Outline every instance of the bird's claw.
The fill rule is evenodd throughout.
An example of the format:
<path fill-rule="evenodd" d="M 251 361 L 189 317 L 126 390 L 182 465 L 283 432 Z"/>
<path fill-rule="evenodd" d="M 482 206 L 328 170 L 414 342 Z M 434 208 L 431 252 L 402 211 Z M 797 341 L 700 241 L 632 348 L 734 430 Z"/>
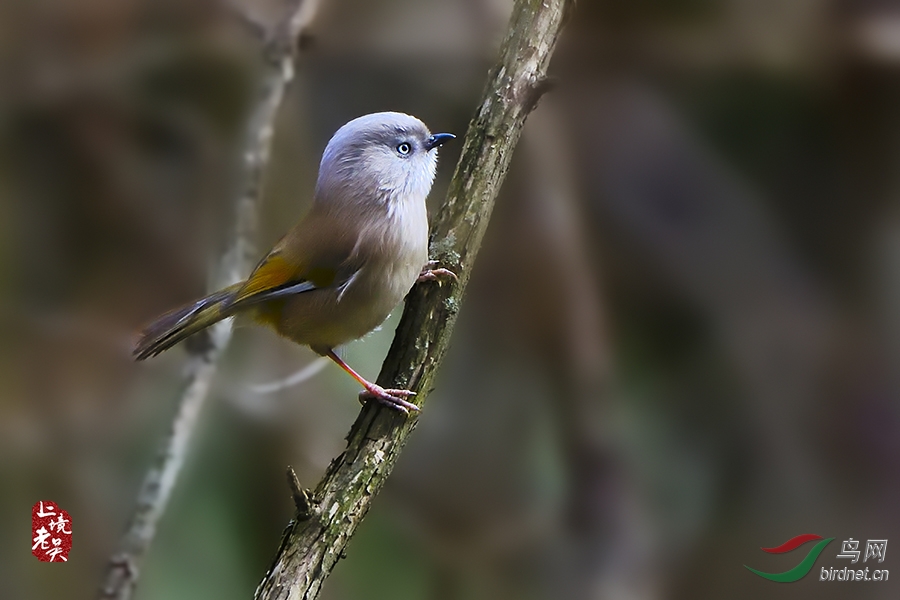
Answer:
<path fill-rule="evenodd" d="M 393 409 L 408 415 L 412 412 L 419 412 L 419 407 L 405 399 L 405 398 L 417 395 L 416 393 L 408 390 L 398 389 L 386 389 L 374 384 L 370 387 L 359 393 L 360 402 L 364 404 L 370 400 L 375 400 Z"/>
<path fill-rule="evenodd" d="M 425 266 L 418 277 L 417 282 L 438 281 L 442 277 L 451 277 L 456 282 L 460 281 L 457 276 L 452 270 L 444 268 L 433 268 L 438 265 L 438 261 L 432 260 L 425 264 Z"/>

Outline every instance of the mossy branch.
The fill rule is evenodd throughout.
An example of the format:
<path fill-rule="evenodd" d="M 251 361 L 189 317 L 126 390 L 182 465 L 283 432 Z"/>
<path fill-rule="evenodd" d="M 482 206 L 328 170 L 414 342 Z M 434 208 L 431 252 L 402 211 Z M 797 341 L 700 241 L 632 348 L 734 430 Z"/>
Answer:
<path fill-rule="evenodd" d="M 461 299 L 499 191 L 526 118 L 548 86 L 547 69 L 560 32 L 574 1 L 570 0 L 519 0 L 515 4 L 498 63 L 492 70 L 480 104 L 466 134 L 463 149 L 444 204 L 433 226 L 431 257 L 459 275 L 459 282 L 427 283 L 416 286 L 407 299 L 405 310 L 377 382 L 384 387 L 412 389 L 420 406 L 424 403 L 447 349 Z M 285 531 L 273 563 L 254 595 L 257 600 L 314 599 L 388 476 L 417 421 L 373 402 L 364 407 L 349 433 L 346 450 L 331 463 L 320 483 Z"/>

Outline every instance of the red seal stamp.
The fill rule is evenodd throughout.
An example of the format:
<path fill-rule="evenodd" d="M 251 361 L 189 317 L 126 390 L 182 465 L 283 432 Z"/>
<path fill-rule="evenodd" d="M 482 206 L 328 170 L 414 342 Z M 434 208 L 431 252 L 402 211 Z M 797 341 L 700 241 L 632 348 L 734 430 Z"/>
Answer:
<path fill-rule="evenodd" d="M 40 501 L 34 504 L 32 511 L 32 554 L 43 562 L 66 562 L 72 545 L 72 525 L 71 518 L 68 512 L 60 508 L 55 502 L 47 501 Z"/>

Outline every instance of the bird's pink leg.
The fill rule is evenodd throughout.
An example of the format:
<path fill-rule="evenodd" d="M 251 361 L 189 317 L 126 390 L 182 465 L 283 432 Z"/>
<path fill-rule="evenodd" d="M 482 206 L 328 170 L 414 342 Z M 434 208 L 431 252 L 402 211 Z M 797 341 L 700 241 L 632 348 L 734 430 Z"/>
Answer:
<path fill-rule="evenodd" d="M 364 403 L 370 399 L 374 399 L 407 415 L 420 409 L 414 404 L 404 399 L 416 395 L 414 391 L 395 389 L 386 389 L 374 383 L 368 381 L 360 375 L 338 356 L 333 350 L 329 350 L 326 355 L 343 369 L 366 389 L 360 393 L 360 401 Z"/>

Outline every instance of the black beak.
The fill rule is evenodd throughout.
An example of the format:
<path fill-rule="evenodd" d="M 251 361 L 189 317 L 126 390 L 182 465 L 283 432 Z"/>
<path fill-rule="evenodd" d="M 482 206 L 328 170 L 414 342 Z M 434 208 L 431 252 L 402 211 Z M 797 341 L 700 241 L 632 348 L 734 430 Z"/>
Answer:
<path fill-rule="evenodd" d="M 438 133 L 430 136 L 425 143 L 425 148 L 429 151 L 433 149 L 441 146 L 445 143 L 451 140 L 455 139 L 455 135 L 448 133 Z"/>

